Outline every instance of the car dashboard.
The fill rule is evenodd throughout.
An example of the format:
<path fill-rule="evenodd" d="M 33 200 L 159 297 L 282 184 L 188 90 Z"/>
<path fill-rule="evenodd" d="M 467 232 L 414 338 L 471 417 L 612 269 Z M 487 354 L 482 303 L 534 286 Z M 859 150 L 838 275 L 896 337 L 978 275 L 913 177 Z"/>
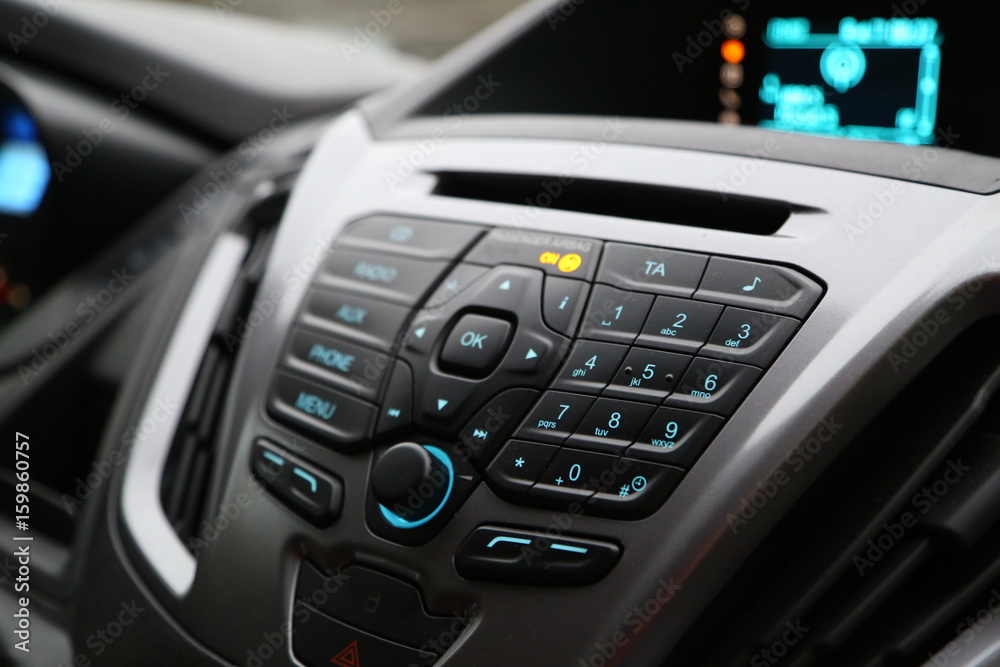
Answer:
<path fill-rule="evenodd" d="M 121 237 L 114 260 L 79 260 L 107 290 L 122 286 L 100 328 L 78 338 L 59 324 L 80 297 L 51 277 L 49 295 L 0 329 L 7 350 L 3 421 L 38 459 L 35 533 L 31 608 L 50 663 L 9 649 L 11 664 L 362 665 L 844 665 L 993 665 L 1000 645 L 987 619 L 1000 575 L 997 449 L 1000 169 L 988 95 L 974 81 L 982 50 L 965 4 L 903 3 L 879 12 L 850 1 L 808 11 L 785 2 L 665 3 L 582 1 L 530 3 L 413 78 L 332 113 L 275 126 L 251 161 L 203 140 L 200 169 Z M 93 374 L 97 362 L 111 391 L 84 444 L 70 445 L 43 426 L 81 363 Z M 35 136 L 14 111 L 0 153 L 0 207 L 24 219 L 45 188 L 44 178 L 4 179 L 5 161 Z M 50 361 L 37 343 L 55 330 L 68 342 Z M 17 627 L 17 581 L 8 578 L 5 602 Z M 3 476 L 14 497 L 19 469 L 12 454 Z M 7 545 L 19 545 L 12 515 Z"/>

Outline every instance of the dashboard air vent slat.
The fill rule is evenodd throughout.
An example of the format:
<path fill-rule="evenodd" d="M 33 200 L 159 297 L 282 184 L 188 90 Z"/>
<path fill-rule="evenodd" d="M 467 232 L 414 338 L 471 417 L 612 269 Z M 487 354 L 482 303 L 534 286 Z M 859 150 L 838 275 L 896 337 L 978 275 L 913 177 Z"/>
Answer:
<path fill-rule="evenodd" d="M 247 213 L 237 231 L 251 237 L 251 245 L 239 274 L 221 311 L 212 337 L 205 351 L 197 377 L 189 395 L 165 466 L 161 484 L 161 504 L 176 533 L 192 553 L 198 554 L 201 525 L 210 520 L 208 504 L 216 444 L 236 356 L 241 346 L 243 329 L 253 306 L 253 299 L 264 273 L 274 239 L 276 227 L 284 210 L 293 179 L 286 179 L 284 186 L 274 194 L 259 202 Z"/>

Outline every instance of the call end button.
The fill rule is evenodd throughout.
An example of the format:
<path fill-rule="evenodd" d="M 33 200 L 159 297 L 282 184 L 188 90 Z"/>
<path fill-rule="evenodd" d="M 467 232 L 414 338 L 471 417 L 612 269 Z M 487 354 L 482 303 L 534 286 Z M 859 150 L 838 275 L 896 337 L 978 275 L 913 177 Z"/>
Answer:
<path fill-rule="evenodd" d="M 473 531 L 459 548 L 455 556 L 455 566 L 461 576 L 468 579 L 508 583 L 544 585 L 580 585 L 592 583 L 604 577 L 619 560 L 621 553 L 619 546 L 609 542 L 583 538 L 561 536 L 554 538 L 544 533 L 488 526 L 482 526 Z"/>
<path fill-rule="evenodd" d="M 451 331 L 442 350 L 440 359 L 443 369 L 465 376 L 480 377 L 487 375 L 497 366 L 507 348 L 512 332 L 512 325 L 505 320 L 474 314 L 467 314 L 461 318 Z"/>

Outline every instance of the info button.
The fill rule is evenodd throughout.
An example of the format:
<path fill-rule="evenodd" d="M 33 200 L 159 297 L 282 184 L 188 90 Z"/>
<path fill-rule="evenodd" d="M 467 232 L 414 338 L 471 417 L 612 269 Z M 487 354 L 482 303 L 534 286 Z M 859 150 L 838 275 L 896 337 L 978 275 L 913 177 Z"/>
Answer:
<path fill-rule="evenodd" d="M 500 319 L 478 315 L 468 314 L 461 318 L 451 332 L 446 341 L 441 354 L 441 363 L 445 369 L 463 375 L 477 377 L 485 376 L 495 368 L 506 349 L 511 336 L 512 328 L 510 323 Z"/>

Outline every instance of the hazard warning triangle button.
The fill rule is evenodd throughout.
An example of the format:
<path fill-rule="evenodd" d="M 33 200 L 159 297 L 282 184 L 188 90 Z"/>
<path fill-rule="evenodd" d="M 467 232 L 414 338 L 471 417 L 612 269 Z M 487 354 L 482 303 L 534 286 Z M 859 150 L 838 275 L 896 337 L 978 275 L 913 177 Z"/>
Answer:
<path fill-rule="evenodd" d="M 338 667 L 361 667 L 359 650 L 357 640 L 355 640 L 332 658 L 330 662 Z"/>
<path fill-rule="evenodd" d="M 437 659 L 435 654 L 398 643 L 392 639 L 376 636 L 364 629 L 348 625 L 298 601 L 295 603 L 293 652 L 301 663 L 310 667 L 410 667 L 414 665 L 430 665 Z"/>

